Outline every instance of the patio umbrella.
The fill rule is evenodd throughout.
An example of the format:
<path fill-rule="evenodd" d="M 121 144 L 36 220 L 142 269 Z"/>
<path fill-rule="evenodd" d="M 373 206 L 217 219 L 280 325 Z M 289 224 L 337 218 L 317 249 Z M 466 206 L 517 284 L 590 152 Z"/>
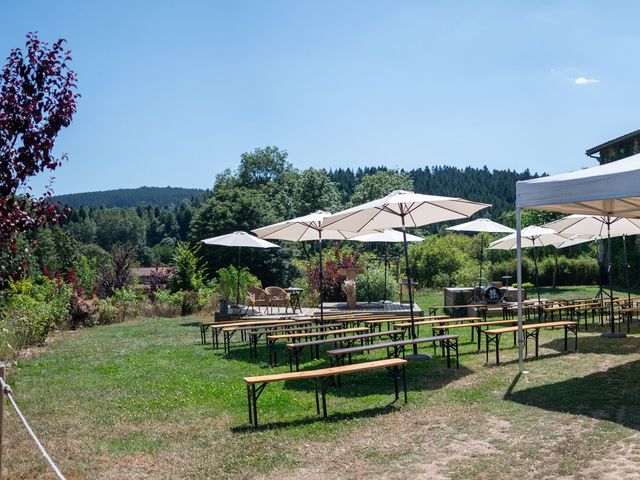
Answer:
<path fill-rule="evenodd" d="M 388 243 L 400 243 L 404 241 L 403 233 L 392 229 L 386 229 L 381 232 L 377 232 L 369 234 L 360 235 L 349 240 L 370 243 L 385 243 L 384 270 L 384 298 L 383 303 L 387 303 L 387 283 Z M 408 234 L 406 236 L 408 242 L 420 242 L 424 240 L 424 238 L 417 236 Z"/>
<path fill-rule="evenodd" d="M 252 230 L 260 238 L 285 240 L 292 241 L 319 241 L 319 257 L 320 263 L 319 267 L 320 285 L 320 307 L 321 319 L 323 319 L 323 273 L 322 244 L 323 240 L 345 240 L 359 234 L 357 233 L 326 226 L 325 219 L 332 214 L 328 212 L 320 210 L 313 213 L 300 217 Z"/>
<path fill-rule="evenodd" d="M 607 268 L 609 288 L 610 306 L 610 322 L 612 330 L 611 332 L 615 334 L 615 321 L 614 317 L 612 260 L 611 241 L 611 237 L 640 234 L 640 220 L 636 219 L 606 215 L 589 215 L 573 214 L 545 225 L 550 228 L 564 235 L 592 235 L 598 238 L 607 238 Z M 625 252 L 625 264 L 627 263 L 626 258 L 626 240 L 623 240 Z"/>
<path fill-rule="evenodd" d="M 270 242 L 261 239 L 242 231 L 237 231 L 232 233 L 201 240 L 202 243 L 209 245 L 225 246 L 238 248 L 237 274 L 236 308 L 239 304 L 240 290 L 240 273 L 241 251 L 241 247 L 254 248 L 279 248 L 279 246 Z"/>
<path fill-rule="evenodd" d="M 561 235 L 551 229 L 538 226 L 530 226 L 521 230 L 522 248 L 533 247 L 534 272 L 536 280 L 536 289 L 538 301 L 540 303 L 539 280 L 539 274 L 536 255 L 536 247 L 560 244 L 569 240 L 566 236 Z M 516 233 L 513 233 L 493 242 L 489 245 L 489 249 L 495 249 L 508 250 L 516 248 Z"/>
<path fill-rule="evenodd" d="M 447 230 L 486 233 L 513 233 L 515 230 L 486 218 L 478 219 L 451 227 L 448 227 Z M 481 235 L 480 263 L 479 280 L 479 288 L 482 288 L 483 253 L 484 249 L 484 236 Z"/>
<path fill-rule="evenodd" d="M 337 213 L 325 220 L 325 225 L 334 228 L 344 229 L 350 231 L 376 230 L 397 227 L 402 229 L 407 281 L 409 295 L 411 322 L 411 337 L 415 339 L 414 310 L 410 268 L 408 254 L 408 241 L 406 235 L 406 227 L 418 227 L 444 221 L 457 220 L 469 217 L 478 211 L 491 205 L 457 198 L 427 195 L 401 190 L 397 190 L 384 197 Z M 417 345 L 413 344 L 413 358 L 419 358 L 417 352 Z"/>

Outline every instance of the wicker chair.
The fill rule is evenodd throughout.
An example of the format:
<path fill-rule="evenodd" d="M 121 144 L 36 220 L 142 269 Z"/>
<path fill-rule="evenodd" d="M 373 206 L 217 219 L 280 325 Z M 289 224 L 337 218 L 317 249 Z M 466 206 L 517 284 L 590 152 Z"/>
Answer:
<path fill-rule="evenodd" d="M 273 311 L 273 307 L 283 307 L 287 308 L 290 304 L 290 294 L 283 289 L 279 287 L 270 286 L 265 288 L 265 291 L 269 294 L 270 298 L 270 304 L 272 313 Z"/>
<path fill-rule="evenodd" d="M 266 291 L 260 288 L 250 287 L 252 288 L 248 288 L 247 293 L 246 301 L 247 307 L 255 308 L 256 306 L 260 311 L 260 307 L 266 307 L 267 311 L 270 306 L 271 295 Z"/>

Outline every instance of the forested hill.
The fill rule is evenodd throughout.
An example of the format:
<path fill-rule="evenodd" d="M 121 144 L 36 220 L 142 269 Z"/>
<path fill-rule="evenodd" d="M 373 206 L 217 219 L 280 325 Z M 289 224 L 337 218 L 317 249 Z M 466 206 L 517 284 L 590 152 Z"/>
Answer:
<path fill-rule="evenodd" d="M 489 170 L 486 166 L 482 168 L 467 167 L 463 169 L 447 166 L 436 166 L 416 169 L 405 172 L 412 178 L 415 192 L 436 195 L 467 198 L 493 205 L 492 211 L 498 219 L 501 212 L 515 209 L 515 182 L 541 176 L 537 173 L 531 174 L 528 169 L 521 173 L 511 170 Z M 350 198 L 356 186 L 364 176 L 373 174 L 380 171 L 388 171 L 387 167 L 368 167 L 364 169 L 352 170 L 348 168 L 328 171 L 328 174 L 337 185 L 340 192 L 344 198 Z"/>
<path fill-rule="evenodd" d="M 101 207 L 110 208 L 129 208 L 149 205 L 155 207 L 179 206 L 183 200 L 204 194 L 206 190 L 191 188 L 167 187 L 143 187 L 131 189 L 120 189 L 62 195 L 54 196 L 53 200 L 65 205 L 75 208 L 84 207 L 88 208 L 92 207 L 97 208 Z"/>

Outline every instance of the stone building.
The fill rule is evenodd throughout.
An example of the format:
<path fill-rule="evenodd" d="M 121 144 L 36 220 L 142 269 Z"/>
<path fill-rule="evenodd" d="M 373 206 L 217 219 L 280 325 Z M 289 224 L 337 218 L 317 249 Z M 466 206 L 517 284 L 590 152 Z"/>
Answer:
<path fill-rule="evenodd" d="M 640 153 L 640 130 L 637 130 L 608 141 L 602 144 L 586 150 L 586 155 L 593 158 L 597 159 L 601 165 L 625 158 L 635 154 Z"/>

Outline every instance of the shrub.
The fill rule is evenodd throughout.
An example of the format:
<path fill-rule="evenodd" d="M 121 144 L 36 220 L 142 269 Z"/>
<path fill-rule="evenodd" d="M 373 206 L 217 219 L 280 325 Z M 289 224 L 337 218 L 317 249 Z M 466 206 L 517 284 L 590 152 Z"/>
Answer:
<path fill-rule="evenodd" d="M 386 296 L 385 293 L 384 268 L 368 268 L 365 272 L 358 275 L 356 279 L 358 291 L 358 297 L 360 300 L 365 299 L 368 301 L 380 301 L 384 299 L 393 300 L 397 300 L 399 296 L 399 291 L 397 287 L 396 281 L 391 271 L 387 270 L 387 277 Z"/>
<path fill-rule="evenodd" d="M 108 324 L 115 323 L 119 318 L 119 313 L 118 308 L 114 305 L 113 301 L 110 297 L 109 299 L 99 299 L 97 307 L 98 322 L 101 324 Z"/>
<path fill-rule="evenodd" d="M 187 243 L 179 242 L 176 247 L 174 258 L 175 270 L 173 275 L 169 283 L 170 287 L 173 292 L 182 291 L 197 291 L 204 286 L 205 269 L 200 266 L 198 259 L 199 245 L 191 247 Z"/>
<path fill-rule="evenodd" d="M 220 298 L 230 301 L 235 301 L 237 293 L 238 277 L 238 270 L 235 266 L 231 265 L 227 267 L 219 269 L 216 274 L 218 279 L 218 290 L 220 293 Z M 240 295 L 239 299 L 242 303 L 246 297 L 248 288 L 253 287 L 261 287 L 261 283 L 257 277 L 251 274 L 247 268 L 242 268 L 239 273 L 240 277 Z"/>

